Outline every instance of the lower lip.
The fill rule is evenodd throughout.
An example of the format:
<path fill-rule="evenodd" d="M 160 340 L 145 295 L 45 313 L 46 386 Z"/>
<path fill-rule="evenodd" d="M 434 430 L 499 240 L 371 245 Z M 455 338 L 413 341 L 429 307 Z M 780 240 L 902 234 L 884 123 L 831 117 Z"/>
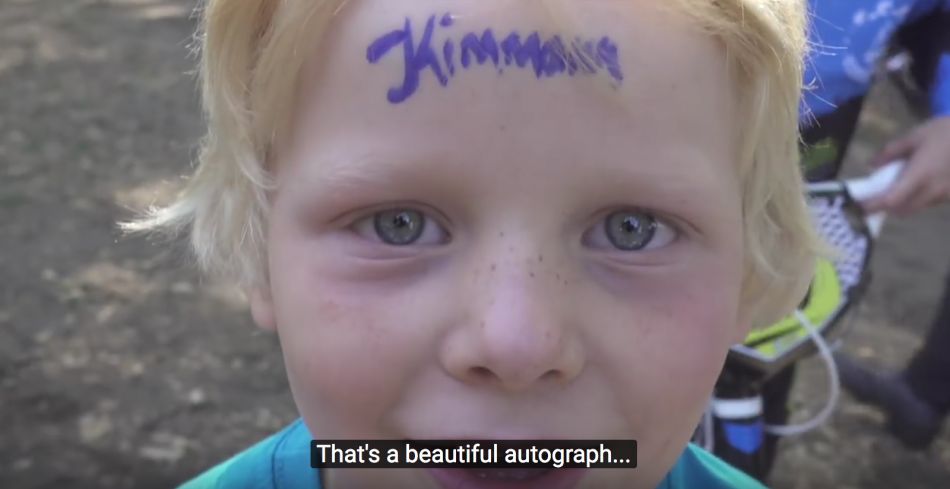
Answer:
<path fill-rule="evenodd" d="M 439 484 L 442 489 L 570 489 L 576 486 L 586 473 L 587 469 L 554 469 L 539 477 L 523 481 L 492 480 L 480 478 L 468 471 L 461 469 L 429 469 L 428 471 Z"/>

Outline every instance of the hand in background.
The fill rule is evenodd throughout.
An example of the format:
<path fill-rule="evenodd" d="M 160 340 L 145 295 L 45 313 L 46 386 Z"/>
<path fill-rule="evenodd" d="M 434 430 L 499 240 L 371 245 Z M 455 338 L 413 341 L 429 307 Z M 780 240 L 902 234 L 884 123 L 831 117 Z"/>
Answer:
<path fill-rule="evenodd" d="M 870 212 L 883 211 L 900 214 L 907 214 L 935 204 L 950 200 L 950 115 L 931 119 L 917 126 L 904 136 L 889 143 L 873 160 L 872 165 L 878 167 L 893 161 L 902 159 L 906 161 L 905 167 L 897 181 L 887 193 L 865 202 L 864 207 Z"/>

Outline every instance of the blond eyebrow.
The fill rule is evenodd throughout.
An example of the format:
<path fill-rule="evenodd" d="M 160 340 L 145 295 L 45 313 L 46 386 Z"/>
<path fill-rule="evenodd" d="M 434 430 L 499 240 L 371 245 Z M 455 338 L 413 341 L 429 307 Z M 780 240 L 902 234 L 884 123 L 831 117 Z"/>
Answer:
<path fill-rule="evenodd" d="M 422 160 L 408 159 L 383 155 L 376 151 L 352 155 L 342 155 L 327 154 L 303 163 L 310 169 L 301 180 L 305 180 L 308 185 L 315 185 L 324 190 L 335 192 L 342 192 L 366 186 L 380 186 L 393 182 L 398 175 L 400 180 L 424 174 L 431 169 L 431 163 L 427 163 Z M 410 161 L 419 161 L 419 164 L 409 164 Z"/>
<path fill-rule="evenodd" d="M 401 179 L 429 175 L 440 166 L 436 158 L 431 156 L 419 157 L 409 157 L 395 156 L 376 150 L 356 154 L 338 155 L 331 152 L 314 158 L 302 163 L 311 169 L 305 173 L 307 181 L 331 188 L 344 190 L 365 185 L 375 185 L 384 184 L 398 175 Z M 611 180 L 641 180 L 652 177 L 662 177 L 664 188 L 677 189 L 673 193 L 691 192 L 702 189 L 702 185 L 695 182 L 704 181 L 703 177 L 695 175 L 695 171 L 701 171 L 705 177 L 715 178 L 719 172 L 713 171 L 706 165 L 698 165 L 702 170 L 695 168 L 684 174 L 678 169 L 645 169 L 634 166 L 628 167 L 611 166 L 603 168 L 599 171 Z M 673 161 L 683 159 L 683 155 L 677 155 Z M 686 155 L 687 160 L 697 155 Z"/>
<path fill-rule="evenodd" d="M 435 189 L 444 196 L 454 195 L 465 187 L 463 175 L 451 165 L 452 154 L 408 154 L 383 148 L 361 148 L 355 151 L 352 147 L 322 147 L 317 154 L 296 163 L 305 165 L 306 170 L 290 186 L 305 189 L 301 194 L 322 193 L 322 199 L 347 200 L 354 193 L 398 191 L 402 193 L 413 188 L 427 188 L 430 194 Z M 627 164 L 617 161 L 598 170 L 584 179 L 589 185 L 593 181 L 619 195 L 621 186 L 629 189 L 630 199 L 650 201 L 675 213 L 686 213 L 686 209 L 704 206 L 703 202 L 717 199 L 716 192 L 709 188 L 710 183 L 729 177 L 713 169 L 702 153 L 680 151 L 661 154 L 656 167 L 644 166 L 631 161 Z M 703 162 L 698 165 L 691 165 L 688 171 L 675 162 L 697 159 Z M 569 186 L 576 188 L 576 183 Z"/>

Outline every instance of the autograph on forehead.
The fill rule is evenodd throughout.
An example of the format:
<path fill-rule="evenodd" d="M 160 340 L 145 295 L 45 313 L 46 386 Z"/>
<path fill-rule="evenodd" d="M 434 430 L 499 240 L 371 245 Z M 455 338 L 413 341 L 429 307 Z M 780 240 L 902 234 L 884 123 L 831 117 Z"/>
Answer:
<path fill-rule="evenodd" d="M 431 71 L 442 86 L 446 86 L 460 69 L 468 70 L 470 66 L 490 64 L 501 74 L 507 68 L 523 69 L 530 66 L 537 78 L 565 75 L 591 75 L 605 71 L 617 85 L 623 80 L 616 43 L 606 35 L 597 40 L 576 38 L 567 43 L 559 36 L 555 35 L 543 41 L 538 31 L 531 32 L 523 38 L 516 30 L 498 39 L 492 29 L 485 29 L 480 36 L 472 32 L 466 34 L 457 42 L 451 38 L 445 39 L 440 53 L 433 45 L 433 34 L 436 29 L 436 15 L 428 18 L 420 38 L 415 39 L 411 20 L 407 18 L 403 27 L 380 36 L 369 45 L 366 52 L 367 61 L 374 65 L 396 48 L 402 47 L 404 62 L 404 74 L 401 85 L 391 87 L 386 95 L 390 103 L 399 104 L 411 97 L 418 89 L 422 72 Z M 437 23 L 446 30 L 454 24 L 450 14 L 446 14 Z"/>

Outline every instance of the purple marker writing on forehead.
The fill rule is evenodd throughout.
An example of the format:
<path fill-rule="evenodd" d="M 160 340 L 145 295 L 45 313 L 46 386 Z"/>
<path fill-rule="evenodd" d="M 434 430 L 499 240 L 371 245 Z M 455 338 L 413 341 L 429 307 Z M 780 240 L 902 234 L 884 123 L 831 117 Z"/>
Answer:
<path fill-rule="evenodd" d="M 412 21 L 407 18 L 403 27 L 380 36 L 369 45 L 366 52 L 367 62 L 376 64 L 395 48 L 402 46 L 404 62 L 404 76 L 401 84 L 388 89 L 387 99 L 394 104 L 402 103 L 418 90 L 421 73 L 431 71 L 441 85 L 446 86 L 459 70 L 490 64 L 501 73 L 508 67 L 525 68 L 530 66 L 538 79 L 560 75 L 589 75 L 605 71 L 618 85 L 623 79 L 617 44 L 606 35 L 597 40 L 575 38 L 567 43 L 557 34 L 543 41 L 537 30 L 524 37 L 515 30 L 499 40 L 492 29 L 486 29 L 480 34 L 468 32 L 457 42 L 450 38 L 444 41 L 440 54 L 432 45 L 433 33 L 437 28 L 450 29 L 454 23 L 450 14 L 445 14 L 437 21 L 435 14 L 429 17 L 417 42 L 413 33 Z"/>

